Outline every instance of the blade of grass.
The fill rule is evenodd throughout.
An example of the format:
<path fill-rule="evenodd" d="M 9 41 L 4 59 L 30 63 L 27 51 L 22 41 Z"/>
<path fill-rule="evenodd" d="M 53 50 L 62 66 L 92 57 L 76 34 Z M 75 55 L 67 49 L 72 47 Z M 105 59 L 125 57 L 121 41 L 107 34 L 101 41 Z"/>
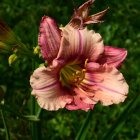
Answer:
<path fill-rule="evenodd" d="M 31 131 L 32 139 L 35 140 L 41 140 L 42 139 L 41 136 L 41 122 L 31 122 Z M 38 112 L 37 110 L 36 112 L 37 108 L 36 110 L 37 107 L 35 97 L 31 96 L 31 115 L 36 115 L 36 118 L 39 118 L 41 111 L 40 107 Z M 32 66 L 33 72 L 36 67 L 36 63 L 37 64 L 34 60 L 33 58 L 32 61 Z"/>
<path fill-rule="evenodd" d="M 118 133 L 120 129 L 123 125 L 125 123 L 126 119 L 129 115 L 132 110 L 137 104 L 139 99 L 137 94 L 134 98 L 127 106 L 121 114 L 117 120 L 106 133 L 101 140 L 112 140 L 113 136 L 114 136 Z"/>
<path fill-rule="evenodd" d="M 90 110 L 89 109 L 86 119 L 85 118 L 84 122 L 81 127 L 77 135 L 75 140 L 85 140 L 88 128 L 89 128 L 90 122 L 89 124 L 90 120 L 90 119 L 92 115 L 92 111 Z"/>
<path fill-rule="evenodd" d="M 2 109 L 0 109 L 1 114 L 4 126 L 6 133 L 6 140 L 10 140 L 10 136 L 9 132 L 6 121 L 4 115 L 4 113 Z"/>
<path fill-rule="evenodd" d="M 39 118 L 42 112 L 42 108 L 39 107 L 39 108 L 36 114 L 36 117 Z"/>
<path fill-rule="evenodd" d="M 20 113 L 13 110 L 8 106 L 6 105 L 2 105 L 1 103 L 0 108 L 1 109 L 2 109 L 9 112 L 18 117 L 25 120 L 30 121 L 39 121 L 39 118 L 37 116 L 33 115 L 21 115 Z"/>

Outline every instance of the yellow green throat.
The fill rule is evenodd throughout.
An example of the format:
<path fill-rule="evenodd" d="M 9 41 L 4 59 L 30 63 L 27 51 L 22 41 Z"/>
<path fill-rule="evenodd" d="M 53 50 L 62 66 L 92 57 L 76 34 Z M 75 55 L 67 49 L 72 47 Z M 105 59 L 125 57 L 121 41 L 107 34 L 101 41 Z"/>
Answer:
<path fill-rule="evenodd" d="M 83 68 L 80 63 L 76 63 L 78 64 L 68 64 L 61 69 L 60 74 L 60 80 L 63 86 L 69 87 L 70 85 L 74 85 L 76 86 L 81 83 L 82 80 L 84 79 L 86 70 L 87 69 Z M 85 68 L 85 66 L 87 63 L 87 58 L 84 65 Z"/>

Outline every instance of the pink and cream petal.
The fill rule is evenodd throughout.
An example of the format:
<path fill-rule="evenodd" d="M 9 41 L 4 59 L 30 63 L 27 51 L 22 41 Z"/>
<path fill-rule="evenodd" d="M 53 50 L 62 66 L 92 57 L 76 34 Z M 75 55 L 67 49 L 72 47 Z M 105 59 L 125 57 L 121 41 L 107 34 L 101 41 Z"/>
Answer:
<path fill-rule="evenodd" d="M 78 96 L 83 102 L 87 104 L 92 105 L 96 104 L 97 102 L 96 103 L 93 99 L 92 101 L 92 97 L 94 97 L 94 92 L 88 91 L 89 90 L 84 90 L 83 88 L 79 86 L 80 87 L 74 88 L 74 89 L 76 96 Z"/>
<path fill-rule="evenodd" d="M 72 61 L 79 60 L 84 62 L 87 58 L 90 61 L 96 61 L 100 56 L 103 52 L 104 51 L 104 47 L 102 39 L 100 35 L 101 34 L 95 33 L 92 31 L 88 31 L 87 29 L 81 30 L 77 30 L 69 26 L 65 26 L 67 27 L 63 29 L 63 36 L 61 42 L 60 49 L 58 54 L 57 59 L 62 60 L 66 60 L 67 62 Z"/>
<path fill-rule="evenodd" d="M 65 104 L 70 104 L 72 101 L 72 97 L 68 95 L 64 95 L 66 94 L 58 96 L 57 97 L 49 98 L 45 98 L 40 96 L 36 96 L 37 101 L 41 108 L 52 111 L 56 111 L 57 110 L 65 107 L 67 105 Z"/>
<path fill-rule="evenodd" d="M 92 104 L 88 104 L 84 102 L 83 101 L 79 96 L 75 96 L 72 98 L 74 98 L 72 103 L 71 104 L 67 104 L 66 107 L 68 110 L 81 110 L 88 111 L 89 109 L 93 109 L 94 105 Z"/>
<path fill-rule="evenodd" d="M 93 109 L 93 108 L 96 103 L 96 102 L 92 100 L 92 98 L 94 94 L 95 93 L 88 93 L 86 90 L 86 92 L 80 88 L 78 87 L 74 88 L 73 90 L 75 94 L 73 95 L 73 99 L 74 98 L 72 103 L 71 104 L 67 104 L 66 107 L 67 109 L 72 110 L 76 110 L 78 109 L 88 111 L 89 109 Z"/>
<path fill-rule="evenodd" d="M 41 22 L 40 27 L 40 31 L 38 39 L 38 41 L 41 51 L 43 58 L 49 62 L 50 62 L 56 57 L 59 50 L 61 37 L 61 32 L 54 20 L 49 17 L 45 16 L 43 16 Z"/>
<path fill-rule="evenodd" d="M 94 71 L 94 65 L 90 66 L 88 66 L 87 71 L 85 75 L 85 79 L 83 80 L 81 84 L 86 86 L 89 90 L 93 90 L 94 96 L 92 99 L 97 102 L 99 101 L 105 106 L 113 104 L 117 104 L 124 101 L 126 99 L 128 92 L 128 86 L 122 74 L 114 67 L 113 67 L 106 65 L 101 65 L 97 70 L 97 66 Z M 88 64 L 89 65 L 92 63 Z"/>
<path fill-rule="evenodd" d="M 101 64 L 105 64 L 105 63 L 111 66 L 115 66 L 116 67 L 120 66 L 122 62 L 123 62 L 127 55 L 127 50 L 126 50 L 123 48 L 116 48 L 108 46 L 105 46 L 105 48 L 104 53 L 103 53 L 101 58 L 99 58 L 98 62 Z"/>
<path fill-rule="evenodd" d="M 55 70 L 50 71 L 50 69 L 45 67 L 41 67 L 37 69 L 36 69 L 30 79 L 30 83 L 33 90 L 32 91 L 32 95 L 34 95 L 36 97 L 38 102 L 40 106 L 41 107 L 47 110 L 58 110 L 60 108 L 64 108 L 66 104 L 68 104 L 72 102 L 72 96 L 69 95 L 66 90 L 62 88 L 59 82 L 58 77 L 56 72 L 54 72 Z"/>

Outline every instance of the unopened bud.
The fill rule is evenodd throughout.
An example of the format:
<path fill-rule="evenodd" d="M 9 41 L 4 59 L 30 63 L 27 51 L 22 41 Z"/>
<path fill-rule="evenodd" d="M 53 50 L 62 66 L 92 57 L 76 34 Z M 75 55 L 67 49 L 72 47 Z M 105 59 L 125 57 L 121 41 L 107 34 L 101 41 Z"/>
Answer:
<path fill-rule="evenodd" d="M 15 54 L 13 54 L 9 56 L 8 60 L 10 67 L 12 63 L 16 61 L 17 57 L 17 55 Z"/>
<path fill-rule="evenodd" d="M 39 46 L 36 46 L 34 49 L 34 54 L 36 54 L 36 55 L 40 53 L 40 49 Z"/>

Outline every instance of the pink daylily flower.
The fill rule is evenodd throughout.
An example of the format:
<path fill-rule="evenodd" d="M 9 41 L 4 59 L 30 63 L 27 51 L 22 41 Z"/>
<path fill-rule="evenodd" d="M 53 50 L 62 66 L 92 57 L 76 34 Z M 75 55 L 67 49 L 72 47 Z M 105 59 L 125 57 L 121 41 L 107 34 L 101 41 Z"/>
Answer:
<path fill-rule="evenodd" d="M 93 109 L 95 104 L 99 102 L 106 106 L 122 102 L 126 99 L 128 92 L 128 86 L 122 74 L 117 69 L 126 57 L 127 53 L 126 49 L 115 48 L 108 46 L 104 46 L 102 38 L 100 34 L 88 29 L 84 27 L 87 23 L 97 23 L 100 19 L 104 12 L 99 13 L 88 17 L 88 8 L 93 2 L 93 0 L 89 0 L 81 6 L 77 10 L 69 24 L 60 30 L 54 20 L 49 17 L 44 16 L 41 21 L 39 39 L 39 44 L 41 51 L 44 60 L 48 62 L 48 67 L 43 66 L 36 69 L 33 73 L 30 79 L 30 83 L 32 88 L 32 93 L 36 98 L 41 108 L 48 110 L 57 110 L 61 108 L 66 108 L 69 110 L 86 110 Z M 78 23 L 76 19 L 80 19 Z"/>

